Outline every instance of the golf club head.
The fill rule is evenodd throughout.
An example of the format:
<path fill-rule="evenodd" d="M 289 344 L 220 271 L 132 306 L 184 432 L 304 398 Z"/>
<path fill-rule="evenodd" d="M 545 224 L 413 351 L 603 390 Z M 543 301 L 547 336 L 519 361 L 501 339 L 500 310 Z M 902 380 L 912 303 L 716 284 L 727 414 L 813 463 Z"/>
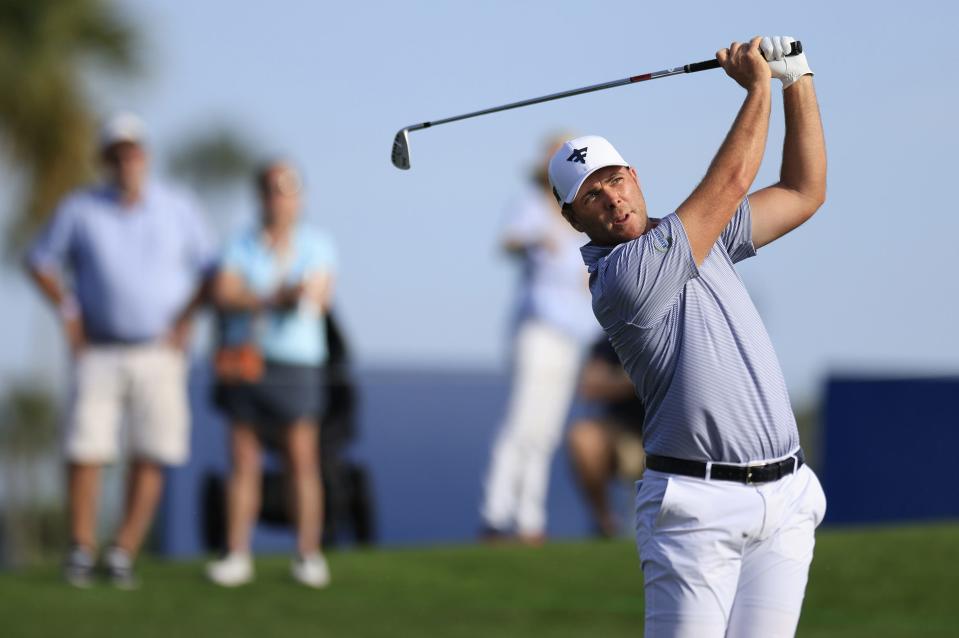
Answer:
<path fill-rule="evenodd" d="M 410 162 L 408 138 L 408 129 L 404 128 L 397 132 L 393 142 L 391 159 L 394 166 L 399 169 L 406 170 L 410 169 Z"/>

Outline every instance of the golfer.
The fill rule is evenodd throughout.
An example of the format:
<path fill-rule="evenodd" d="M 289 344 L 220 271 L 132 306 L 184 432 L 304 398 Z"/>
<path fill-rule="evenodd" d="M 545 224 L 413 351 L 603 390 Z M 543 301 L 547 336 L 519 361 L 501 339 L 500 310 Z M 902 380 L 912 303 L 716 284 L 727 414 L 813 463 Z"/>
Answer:
<path fill-rule="evenodd" d="M 581 249 L 589 271 L 593 308 L 647 409 L 644 433 L 647 470 L 637 489 L 637 543 L 645 582 L 646 636 L 695 637 L 792 636 L 797 625 L 814 546 L 814 531 L 825 513 L 825 497 L 815 475 L 805 464 L 783 376 L 767 332 L 733 265 L 807 221 L 825 201 L 826 165 L 824 140 L 812 78 L 804 55 L 784 57 L 792 38 L 755 38 L 747 44 L 735 43 L 715 55 L 727 74 L 746 90 L 746 97 L 727 136 L 699 185 L 673 214 L 650 220 L 636 172 L 604 138 L 592 136 L 570 140 L 551 157 L 549 177 L 568 221 L 592 240 Z M 780 181 L 747 195 L 764 155 L 771 106 L 770 77 L 783 81 L 786 128 Z"/>

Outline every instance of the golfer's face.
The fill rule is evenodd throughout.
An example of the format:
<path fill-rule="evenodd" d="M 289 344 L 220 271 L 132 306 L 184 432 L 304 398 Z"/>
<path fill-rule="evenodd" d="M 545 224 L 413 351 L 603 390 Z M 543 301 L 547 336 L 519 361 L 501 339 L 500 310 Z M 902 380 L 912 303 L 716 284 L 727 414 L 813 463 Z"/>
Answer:
<path fill-rule="evenodd" d="M 598 245 L 616 245 L 640 236 L 645 231 L 647 220 L 646 204 L 634 169 L 620 166 L 602 168 L 591 175 L 580 188 L 567 216 L 574 227 L 586 233 Z"/>

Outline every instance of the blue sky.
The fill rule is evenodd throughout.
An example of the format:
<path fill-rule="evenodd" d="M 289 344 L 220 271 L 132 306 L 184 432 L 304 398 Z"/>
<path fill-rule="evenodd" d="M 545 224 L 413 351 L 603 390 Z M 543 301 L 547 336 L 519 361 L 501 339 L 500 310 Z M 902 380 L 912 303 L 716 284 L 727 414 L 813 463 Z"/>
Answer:
<path fill-rule="evenodd" d="M 717 48 L 757 33 L 790 34 L 802 39 L 817 80 L 829 151 L 829 200 L 812 222 L 763 251 L 741 269 L 774 340 L 791 390 L 800 399 L 815 396 L 826 373 L 840 371 L 932 373 L 959 372 L 958 297 L 951 276 L 959 225 L 955 201 L 957 73 L 951 64 L 956 7 L 950 3 L 731 3 L 554 2 L 199 2 L 129 1 L 118 3 L 146 32 L 146 75 L 134 83 L 98 82 L 93 97 L 103 111 L 126 106 L 141 112 L 150 124 L 157 165 L 183 135 L 221 121 L 231 124 L 265 153 L 284 152 L 299 161 L 306 175 L 308 217 L 334 234 L 342 255 L 338 302 L 364 364 L 499 366 L 504 363 L 506 322 L 516 274 L 494 245 L 504 204 L 519 190 L 544 134 L 559 128 L 604 135 L 638 168 L 652 215 L 668 214 L 694 188 L 732 121 L 744 93 L 720 71 L 671 78 L 419 131 L 411 135 L 413 169 L 404 173 L 390 166 L 388 152 L 395 130 L 407 124 L 709 58 Z M 1 378 L 56 368 L 62 354 L 53 319 L 15 273 L 0 275 L 0 290 L 10 302 L 0 337 Z M 219 201 L 209 213 L 218 229 L 234 228 L 251 218 L 252 195 L 244 190 Z M 776 96 L 768 150 L 756 187 L 775 181 L 782 139 L 781 99 Z"/>

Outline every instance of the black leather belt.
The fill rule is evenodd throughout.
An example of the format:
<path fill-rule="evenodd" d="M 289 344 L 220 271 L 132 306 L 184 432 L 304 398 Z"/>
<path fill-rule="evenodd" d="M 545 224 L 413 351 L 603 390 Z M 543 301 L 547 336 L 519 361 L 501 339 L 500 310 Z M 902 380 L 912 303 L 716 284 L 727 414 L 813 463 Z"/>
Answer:
<path fill-rule="evenodd" d="M 139 338 L 135 339 L 125 338 L 87 336 L 87 343 L 93 346 L 137 346 L 150 344 L 159 342 L 159 338 Z"/>
<path fill-rule="evenodd" d="M 746 466 L 713 463 L 709 470 L 709 478 L 715 480 L 724 480 L 747 484 L 773 482 L 798 470 L 805 462 L 803 451 L 799 449 L 794 457 L 790 457 L 777 462 Z M 707 464 L 703 462 L 693 461 L 649 454 L 646 458 L 646 464 L 647 468 L 657 471 L 707 479 Z"/>

